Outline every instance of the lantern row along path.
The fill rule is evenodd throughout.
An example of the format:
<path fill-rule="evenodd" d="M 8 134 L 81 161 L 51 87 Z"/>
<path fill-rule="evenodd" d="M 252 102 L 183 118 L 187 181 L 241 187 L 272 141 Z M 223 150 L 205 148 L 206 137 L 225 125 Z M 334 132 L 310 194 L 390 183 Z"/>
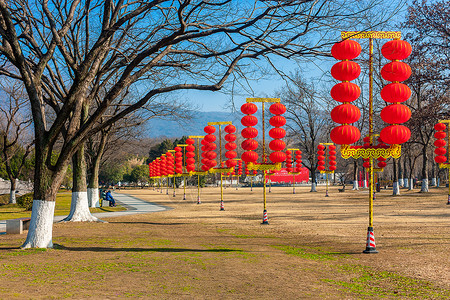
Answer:
<path fill-rule="evenodd" d="M 126 194 L 113 193 L 113 196 L 117 203 L 127 208 L 127 211 L 106 212 L 100 213 L 93 213 L 92 215 L 102 220 L 104 218 L 116 217 L 130 215 L 135 214 L 139 214 L 157 212 L 173 209 L 171 207 L 159 205 L 149 202 L 140 199 Z M 6 234 L 6 220 L 0 220 L 0 234 Z M 65 215 L 61 216 L 54 216 L 54 222 L 59 222 L 67 216 Z"/>

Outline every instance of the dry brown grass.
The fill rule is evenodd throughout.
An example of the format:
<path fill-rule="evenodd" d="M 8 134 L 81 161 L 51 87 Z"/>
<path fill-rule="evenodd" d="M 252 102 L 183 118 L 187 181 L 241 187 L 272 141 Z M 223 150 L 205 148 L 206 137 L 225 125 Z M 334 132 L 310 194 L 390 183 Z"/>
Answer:
<path fill-rule="evenodd" d="M 108 219 L 109 223 L 89 223 L 55 224 L 53 241 L 60 246 L 52 250 L 17 250 L 25 236 L 2 236 L 0 254 L 3 263 L 1 275 L 0 298 L 50 298 L 126 298 L 247 299 L 267 298 L 276 299 L 320 298 L 335 299 L 393 298 L 414 299 L 446 299 L 450 297 L 450 287 L 448 250 L 450 246 L 449 212 L 450 206 L 446 206 L 446 189 L 434 189 L 429 193 L 405 192 L 400 196 L 392 197 L 390 191 L 384 190 L 377 195 L 374 211 L 374 227 L 378 253 L 373 255 L 363 254 L 368 222 L 368 190 L 338 193 L 336 188 L 331 188 L 330 197 L 324 197 L 324 189 L 319 187 L 319 193 L 309 193 L 308 187 L 298 188 L 294 196 L 291 189 L 275 187 L 268 196 L 267 203 L 270 225 L 262 225 L 262 188 L 225 189 L 225 211 L 219 211 L 220 192 L 218 188 L 203 189 L 201 205 L 196 205 L 196 189 L 188 189 L 188 200 L 181 200 L 181 188 L 176 198 L 150 190 L 124 191 L 149 201 L 175 208 L 165 212 Z"/>

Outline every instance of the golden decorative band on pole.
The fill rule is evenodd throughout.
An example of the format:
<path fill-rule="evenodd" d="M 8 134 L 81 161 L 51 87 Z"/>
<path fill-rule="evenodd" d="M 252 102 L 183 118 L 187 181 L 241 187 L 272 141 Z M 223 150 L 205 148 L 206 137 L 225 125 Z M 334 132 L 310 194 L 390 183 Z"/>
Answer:
<path fill-rule="evenodd" d="M 355 39 L 365 39 L 369 38 L 380 39 L 401 39 L 401 32 L 399 31 L 342 31 L 341 34 L 341 38 L 344 39 L 352 38 Z"/>
<path fill-rule="evenodd" d="M 397 158 L 401 157 L 401 145 L 392 145 L 388 148 L 364 148 L 356 146 L 341 145 L 341 155 L 345 160 L 351 157 L 356 159 L 357 158 L 377 158 L 382 157 L 386 159 L 390 157 Z"/>
<path fill-rule="evenodd" d="M 228 125 L 233 123 L 230 121 L 224 121 L 222 122 L 209 122 L 206 124 L 211 125 Z"/>
<path fill-rule="evenodd" d="M 246 102 L 267 102 L 280 103 L 281 101 L 281 99 L 279 98 L 246 98 Z"/>
<path fill-rule="evenodd" d="M 247 163 L 247 169 L 250 170 L 280 170 L 282 165 L 281 163 L 272 164 L 261 164 Z"/>
<path fill-rule="evenodd" d="M 188 138 L 193 138 L 191 139 L 199 138 L 203 138 L 206 136 L 188 136 Z"/>

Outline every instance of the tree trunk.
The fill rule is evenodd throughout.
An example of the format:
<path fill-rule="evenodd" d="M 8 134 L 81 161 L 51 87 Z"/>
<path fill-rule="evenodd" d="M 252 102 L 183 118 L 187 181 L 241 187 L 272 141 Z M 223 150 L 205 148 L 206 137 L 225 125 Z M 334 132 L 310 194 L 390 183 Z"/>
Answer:
<path fill-rule="evenodd" d="M 422 150 L 423 161 L 422 168 L 422 181 L 420 193 L 426 192 L 429 192 L 428 179 L 428 161 L 427 148 L 425 145 Z"/>
<path fill-rule="evenodd" d="M 92 165 L 90 171 L 90 175 L 88 186 L 88 197 L 89 207 L 100 207 L 99 198 L 98 179 L 101 160 L 103 154 L 105 149 L 106 144 L 108 137 L 108 132 L 102 130 L 101 134 L 101 138 L 97 152 L 93 160 Z"/>
<path fill-rule="evenodd" d="M 397 171 L 397 159 L 393 159 L 393 195 L 396 196 L 396 195 L 400 195 L 400 192 L 398 178 L 399 177 Z M 398 161 L 398 164 L 400 164 L 400 161 Z"/>
<path fill-rule="evenodd" d="M 10 192 L 9 203 L 12 204 L 16 204 L 16 181 L 18 181 L 14 178 L 13 177 L 10 181 Z"/>
<path fill-rule="evenodd" d="M 353 178 L 353 186 L 352 190 L 359 190 L 358 179 L 358 166 L 357 161 L 358 160 L 354 159 L 353 168 L 354 173 Z"/>
<path fill-rule="evenodd" d="M 92 216 L 89 210 L 88 200 L 88 196 L 86 180 L 86 164 L 84 150 L 84 146 L 83 144 L 73 156 L 72 160 L 73 164 L 73 184 L 71 204 L 70 212 L 68 216 L 64 219 L 62 221 L 66 222 L 70 221 L 74 222 L 93 221 L 99 221 L 97 217 Z"/>
<path fill-rule="evenodd" d="M 435 182 L 437 182 L 436 179 L 435 164 L 432 164 L 432 171 L 431 169 L 432 175 L 431 182 L 431 186 L 435 187 L 437 183 Z"/>
<path fill-rule="evenodd" d="M 52 172 L 46 167 L 45 163 L 46 159 L 45 150 L 37 144 L 35 160 L 34 189 L 33 204 L 30 224 L 26 240 L 21 248 L 53 248 L 52 237 L 52 228 L 53 224 L 56 195 L 66 173 L 69 159 L 64 160 L 61 164 L 58 169 Z"/>
<path fill-rule="evenodd" d="M 401 162 L 401 157 L 400 159 L 399 157 L 397 166 L 398 168 L 398 178 L 399 188 L 404 186 L 403 179 L 403 172 Z"/>
<path fill-rule="evenodd" d="M 407 164 L 406 159 L 404 159 L 403 172 L 403 178 L 404 188 L 408 188 L 409 186 L 409 180 L 407 174 L 407 166 L 406 168 Z"/>
<path fill-rule="evenodd" d="M 312 175 L 311 180 L 311 188 L 310 192 L 317 192 L 316 185 L 317 187 L 317 181 L 316 176 L 314 171 L 316 170 L 310 170 Z"/>

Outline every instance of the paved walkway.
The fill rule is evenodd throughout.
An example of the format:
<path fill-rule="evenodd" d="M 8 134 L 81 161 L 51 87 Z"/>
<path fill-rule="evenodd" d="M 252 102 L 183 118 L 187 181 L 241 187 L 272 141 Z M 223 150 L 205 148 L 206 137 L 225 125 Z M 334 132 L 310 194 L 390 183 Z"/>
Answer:
<path fill-rule="evenodd" d="M 101 219 L 106 218 L 122 216 L 135 214 L 139 214 L 155 212 L 168 210 L 173 208 L 163 206 L 141 200 L 141 199 L 134 197 L 130 195 L 124 194 L 113 193 L 113 196 L 117 203 L 127 208 L 127 211 L 108 212 L 100 213 L 93 213 L 94 216 Z M 0 234 L 6 233 L 6 220 L 0 220 Z M 67 216 L 54 216 L 54 222 L 59 222 Z"/>

